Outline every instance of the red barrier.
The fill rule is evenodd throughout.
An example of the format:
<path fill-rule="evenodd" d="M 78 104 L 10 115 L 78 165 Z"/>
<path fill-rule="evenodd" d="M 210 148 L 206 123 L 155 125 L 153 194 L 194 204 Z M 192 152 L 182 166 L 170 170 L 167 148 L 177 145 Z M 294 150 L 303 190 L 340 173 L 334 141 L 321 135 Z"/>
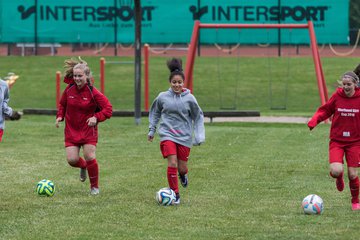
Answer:
<path fill-rule="evenodd" d="M 328 100 L 328 96 L 326 84 L 323 73 L 322 66 L 320 60 L 319 52 L 318 51 L 316 38 L 313 23 L 309 20 L 308 25 L 311 43 L 311 46 L 313 57 L 317 79 L 319 93 L 322 105 L 325 104 Z"/>
<path fill-rule="evenodd" d="M 186 76 L 185 86 L 193 92 L 193 71 L 195 59 L 197 45 L 199 34 L 199 30 L 202 28 L 307 28 L 309 31 L 311 47 L 314 61 L 316 75 L 321 104 L 324 104 L 328 99 L 328 95 L 324 76 L 319 53 L 318 51 L 315 33 L 313 23 L 309 20 L 307 24 L 207 24 L 201 23 L 197 19 L 194 24 L 193 30 L 190 42 L 189 50 L 187 55 L 186 62 L 185 76 Z"/>
<path fill-rule="evenodd" d="M 102 56 L 102 58 L 100 58 L 100 89 L 101 93 L 105 94 L 105 60 Z"/>
<path fill-rule="evenodd" d="M 188 52 L 187 57 L 185 72 L 185 87 L 189 89 L 192 93 L 193 91 L 193 68 L 195 60 L 196 51 L 198 39 L 199 31 L 200 21 L 195 21 L 193 30 L 190 44 Z"/>
<path fill-rule="evenodd" d="M 149 54 L 150 48 L 148 44 L 144 44 L 144 62 L 143 60 L 144 67 L 144 109 L 146 112 L 149 111 Z M 100 58 L 100 90 L 103 94 L 105 91 L 105 66 L 106 62 L 104 57 Z M 134 62 L 126 61 L 109 61 L 106 63 L 111 64 L 134 64 Z"/>

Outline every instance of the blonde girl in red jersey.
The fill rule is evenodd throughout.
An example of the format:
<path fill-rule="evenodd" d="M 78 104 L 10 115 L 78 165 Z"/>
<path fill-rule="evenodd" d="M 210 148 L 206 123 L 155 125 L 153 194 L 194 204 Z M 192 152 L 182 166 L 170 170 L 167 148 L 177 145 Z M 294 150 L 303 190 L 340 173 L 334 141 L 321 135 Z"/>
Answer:
<path fill-rule="evenodd" d="M 90 84 L 91 77 L 91 73 L 87 63 L 79 58 L 79 62 L 72 59 L 65 61 L 66 72 L 64 82 L 69 84 L 63 92 L 59 105 L 55 124 L 58 129 L 59 123 L 65 119 L 65 145 L 67 161 L 73 167 L 80 168 L 80 181 L 84 182 L 86 179 L 86 169 L 89 176 L 91 190 L 89 194 L 94 195 L 99 194 L 99 187 L 98 183 L 99 175 L 99 169 L 95 154 L 98 137 L 98 123 L 104 121 L 112 116 L 112 106 L 107 98 L 94 87 Z M 80 157 L 80 148 L 82 148 L 84 158 Z"/>
<path fill-rule="evenodd" d="M 359 197 L 359 185 L 358 170 L 357 170 L 360 160 L 360 90 L 357 86 L 359 79 L 357 75 L 353 72 L 347 72 L 342 76 L 341 81 L 342 87 L 337 89 L 328 102 L 321 106 L 307 124 L 311 131 L 316 125 L 332 116 L 332 120 L 330 132 L 329 155 L 330 171 L 330 175 L 336 179 L 336 186 L 339 191 L 343 191 L 345 184 L 343 178 L 344 166 L 343 168 L 344 156 L 347 163 L 348 176 L 351 195 L 352 210 L 360 210 Z"/>

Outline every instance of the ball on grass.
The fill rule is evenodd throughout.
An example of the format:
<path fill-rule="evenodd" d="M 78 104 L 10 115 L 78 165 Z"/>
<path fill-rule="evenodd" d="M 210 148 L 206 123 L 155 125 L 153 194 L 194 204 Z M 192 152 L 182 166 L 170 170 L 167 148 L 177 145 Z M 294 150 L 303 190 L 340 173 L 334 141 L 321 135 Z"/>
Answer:
<path fill-rule="evenodd" d="M 41 196 L 46 196 L 50 197 L 54 195 L 55 191 L 55 186 L 53 182 L 50 180 L 44 179 L 40 181 L 39 181 L 36 188 L 36 192 Z"/>
<path fill-rule="evenodd" d="M 322 214 L 324 206 L 323 201 L 321 197 L 315 194 L 310 194 L 303 199 L 302 203 L 302 207 L 305 214 L 316 215 Z"/>
<path fill-rule="evenodd" d="M 157 192 L 155 197 L 158 204 L 164 206 L 168 206 L 172 204 L 176 199 L 176 195 L 174 191 L 172 189 L 168 188 L 162 188 Z"/>

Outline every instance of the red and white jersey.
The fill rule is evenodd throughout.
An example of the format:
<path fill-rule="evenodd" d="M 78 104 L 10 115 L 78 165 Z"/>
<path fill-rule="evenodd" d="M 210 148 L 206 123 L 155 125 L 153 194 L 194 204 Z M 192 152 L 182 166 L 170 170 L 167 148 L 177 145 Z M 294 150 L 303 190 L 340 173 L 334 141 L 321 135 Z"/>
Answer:
<path fill-rule="evenodd" d="M 97 124 L 95 127 L 89 126 L 86 121 L 91 117 L 95 116 L 98 122 L 104 121 L 112 116 L 112 105 L 106 97 L 94 87 L 86 85 L 79 90 L 75 84 L 69 84 L 63 93 L 58 107 L 57 118 L 60 117 L 65 119 L 65 142 L 78 143 L 97 142 L 98 136 Z M 99 107 L 101 111 L 96 112 L 97 107 Z"/>
<path fill-rule="evenodd" d="M 319 123 L 333 116 L 332 121 L 330 133 L 330 139 L 335 141 L 348 142 L 360 141 L 360 89 L 356 88 L 353 97 L 347 97 L 344 92 L 342 88 L 338 88 L 334 94 L 331 97 L 328 102 L 321 106 L 316 112 L 307 125 L 314 127 Z"/>

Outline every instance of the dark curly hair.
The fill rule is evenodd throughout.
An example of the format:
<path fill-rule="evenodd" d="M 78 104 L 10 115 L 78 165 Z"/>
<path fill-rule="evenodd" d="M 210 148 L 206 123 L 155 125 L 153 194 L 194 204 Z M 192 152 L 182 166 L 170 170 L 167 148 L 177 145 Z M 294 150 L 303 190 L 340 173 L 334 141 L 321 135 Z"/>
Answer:
<path fill-rule="evenodd" d="M 185 80 L 185 76 L 182 67 L 182 60 L 179 58 L 172 58 L 168 60 L 167 61 L 167 66 L 170 71 L 169 82 L 170 82 L 173 77 L 177 75 L 181 76 L 183 80 Z"/>
<path fill-rule="evenodd" d="M 356 68 L 355 68 L 353 72 L 357 75 L 360 80 L 360 64 L 358 64 Z"/>

